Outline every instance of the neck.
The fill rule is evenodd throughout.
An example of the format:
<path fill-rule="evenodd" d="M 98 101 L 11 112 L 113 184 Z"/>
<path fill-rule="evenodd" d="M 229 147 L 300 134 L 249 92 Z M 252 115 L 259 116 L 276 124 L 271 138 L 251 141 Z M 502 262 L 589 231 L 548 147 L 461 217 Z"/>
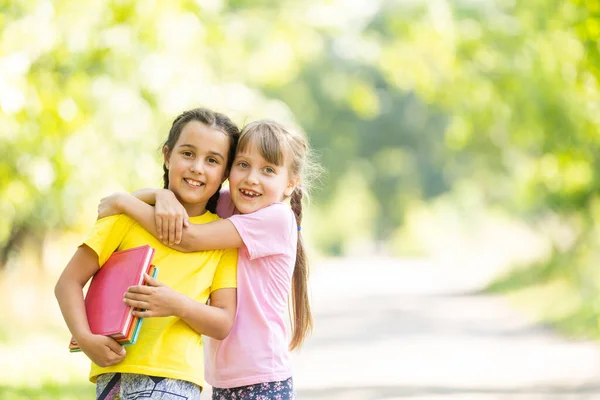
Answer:
<path fill-rule="evenodd" d="M 185 204 L 183 205 L 189 217 L 194 217 L 202 215 L 207 211 L 206 208 L 206 203 L 202 203 L 204 204 L 199 204 L 189 205 Z"/>
<path fill-rule="evenodd" d="M 182 200 L 178 198 L 178 199 L 186 211 L 189 217 L 194 217 L 202 215 L 207 211 L 206 208 L 207 202 L 189 204 L 181 201 Z"/>

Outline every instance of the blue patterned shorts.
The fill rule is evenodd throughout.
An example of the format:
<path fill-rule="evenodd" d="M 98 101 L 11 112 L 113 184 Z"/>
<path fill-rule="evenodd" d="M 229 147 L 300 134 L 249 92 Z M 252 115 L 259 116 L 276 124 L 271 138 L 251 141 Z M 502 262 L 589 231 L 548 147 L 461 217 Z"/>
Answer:
<path fill-rule="evenodd" d="M 292 400 L 296 398 L 293 386 L 293 381 L 291 377 L 284 381 L 280 381 L 261 383 L 251 385 L 225 389 L 213 388 L 212 400 L 238 400 L 242 399 L 263 400 Z"/>
<path fill-rule="evenodd" d="M 120 373 L 106 373 L 98 376 L 96 386 L 96 400 L 133 400 L 142 399 L 165 400 L 200 400 L 201 387 L 190 382 L 180 380 L 136 374 Z"/>

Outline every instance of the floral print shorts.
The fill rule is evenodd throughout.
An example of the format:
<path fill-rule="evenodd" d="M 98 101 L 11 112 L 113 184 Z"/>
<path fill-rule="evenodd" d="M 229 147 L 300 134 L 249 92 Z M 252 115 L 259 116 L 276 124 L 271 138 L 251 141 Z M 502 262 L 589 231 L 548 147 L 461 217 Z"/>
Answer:
<path fill-rule="evenodd" d="M 261 383 L 245 386 L 225 389 L 213 388 L 212 396 L 212 400 L 237 400 L 241 399 L 264 400 L 292 400 L 296 398 L 293 386 L 293 381 L 291 377 L 286 380 L 280 381 Z"/>

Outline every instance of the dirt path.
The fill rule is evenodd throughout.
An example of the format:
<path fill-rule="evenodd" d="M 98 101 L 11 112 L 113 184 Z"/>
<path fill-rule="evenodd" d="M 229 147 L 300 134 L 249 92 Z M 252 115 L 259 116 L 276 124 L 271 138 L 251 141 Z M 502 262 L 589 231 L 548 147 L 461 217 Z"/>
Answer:
<path fill-rule="evenodd" d="M 569 342 L 547 328 L 531 324 L 500 297 L 475 294 L 473 284 L 444 272 L 434 265 L 423 262 L 395 260 L 354 259 L 322 262 L 314 271 L 312 285 L 316 330 L 302 352 L 295 357 L 296 384 L 299 400 L 330 399 L 359 400 L 408 398 L 418 400 L 485 400 L 500 399 L 533 400 L 600 399 L 600 346 L 587 342 Z"/>

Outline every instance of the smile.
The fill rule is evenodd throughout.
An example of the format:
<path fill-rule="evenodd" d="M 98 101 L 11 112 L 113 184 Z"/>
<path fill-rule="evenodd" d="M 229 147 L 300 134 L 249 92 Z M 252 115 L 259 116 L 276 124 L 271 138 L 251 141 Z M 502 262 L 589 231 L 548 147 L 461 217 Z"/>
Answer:
<path fill-rule="evenodd" d="M 256 197 L 261 196 L 261 194 L 256 192 L 244 189 L 239 189 L 240 192 L 244 195 L 250 197 Z"/>
<path fill-rule="evenodd" d="M 198 181 L 187 178 L 184 178 L 184 181 L 190 185 L 195 187 L 199 187 L 205 184 L 202 184 L 204 183 Z"/>

